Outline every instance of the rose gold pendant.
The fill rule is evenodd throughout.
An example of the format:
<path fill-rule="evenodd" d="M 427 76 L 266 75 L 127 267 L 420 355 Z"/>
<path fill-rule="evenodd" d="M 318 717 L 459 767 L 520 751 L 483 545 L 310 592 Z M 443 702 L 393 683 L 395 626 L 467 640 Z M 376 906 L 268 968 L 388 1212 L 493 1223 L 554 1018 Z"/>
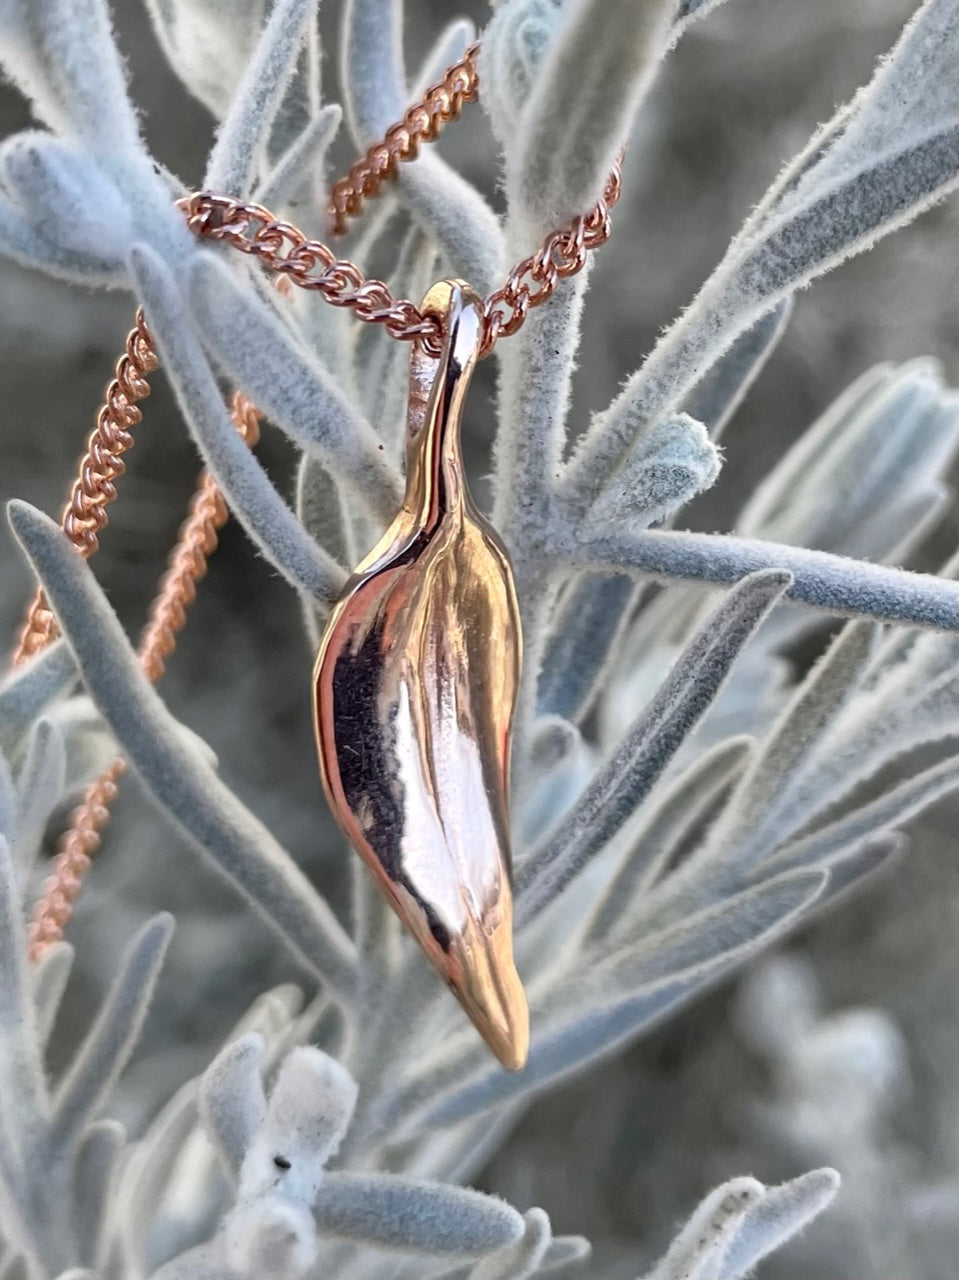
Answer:
<path fill-rule="evenodd" d="M 384 536 L 353 573 L 327 624 L 315 666 L 315 724 L 322 780 L 334 816 L 397 913 L 446 980 L 496 1057 L 510 1070 L 524 1066 L 528 1049 L 528 1009 L 513 960 L 508 797 L 511 728 L 521 665 L 521 630 L 511 568 L 505 547 L 472 503 L 461 458 L 460 427 L 465 396 L 483 336 L 479 300 L 461 281 L 442 281 L 429 290 L 421 310 L 443 317 L 446 342 L 438 359 L 415 347 L 411 360 L 406 491 L 403 506 Z"/>

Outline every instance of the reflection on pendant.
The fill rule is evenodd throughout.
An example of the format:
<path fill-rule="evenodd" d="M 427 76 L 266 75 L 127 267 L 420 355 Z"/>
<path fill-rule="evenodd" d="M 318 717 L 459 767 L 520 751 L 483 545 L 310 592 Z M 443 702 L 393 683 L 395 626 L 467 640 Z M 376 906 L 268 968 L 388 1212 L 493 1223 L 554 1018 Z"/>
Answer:
<path fill-rule="evenodd" d="M 399 915 L 452 988 L 476 1027 L 505 1067 L 523 1067 L 528 1052 L 528 1009 L 513 960 L 508 801 L 510 734 L 521 663 L 520 623 L 508 553 L 474 505 L 465 482 L 460 446 L 460 424 L 466 390 L 476 362 L 481 329 L 478 300 L 462 282 L 443 281 L 431 287 L 422 309 L 445 316 L 446 341 L 438 360 L 415 348 L 411 361 L 406 494 L 402 508 L 382 539 L 351 576 L 324 632 L 315 669 L 315 723 L 322 779 L 334 816 Z"/>

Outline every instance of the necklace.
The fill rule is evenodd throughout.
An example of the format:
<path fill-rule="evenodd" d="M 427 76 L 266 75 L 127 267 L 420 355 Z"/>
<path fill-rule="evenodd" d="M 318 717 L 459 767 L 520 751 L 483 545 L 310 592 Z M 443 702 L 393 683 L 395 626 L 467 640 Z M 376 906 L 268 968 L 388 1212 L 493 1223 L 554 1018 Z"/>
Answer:
<path fill-rule="evenodd" d="M 482 300 L 461 280 L 435 283 L 420 305 L 394 297 L 388 287 L 259 205 L 201 191 L 177 202 L 193 232 L 253 256 L 282 283 L 318 292 L 326 300 L 412 344 L 404 501 L 388 530 L 350 577 L 323 633 L 314 674 L 314 718 L 321 778 L 330 807 L 345 836 L 499 1060 L 511 1070 L 524 1066 L 528 1048 L 528 1009 L 513 957 L 509 803 L 510 736 L 521 665 L 521 626 L 509 558 L 503 543 L 472 502 L 461 457 L 460 429 L 465 396 L 475 365 L 521 325 L 610 235 L 609 209 L 620 196 L 618 163 L 593 209 L 547 235 L 537 251 L 514 266 L 505 283 Z M 95 553 L 143 400 L 158 362 L 144 313 L 140 309 L 91 434 L 61 525 L 82 556 Z M 479 95 L 476 44 L 332 187 L 328 209 L 332 233 L 341 233 L 380 187 Z M 161 676 L 228 511 L 214 479 L 203 473 L 139 646 L 141 663 L 150 680 Z M 125 762 L 120 758 L 88 788 L 72 817 L 29 927 L 32 960 L 61 937 L 106 824 Z M 57 637 L 56 621 L 41 590 L 27 612 L 13 660 L 21 663 Z M 232 403 L 233 422 L 251 447 L 259 434 L 258 411 L 240 391 Z"/>

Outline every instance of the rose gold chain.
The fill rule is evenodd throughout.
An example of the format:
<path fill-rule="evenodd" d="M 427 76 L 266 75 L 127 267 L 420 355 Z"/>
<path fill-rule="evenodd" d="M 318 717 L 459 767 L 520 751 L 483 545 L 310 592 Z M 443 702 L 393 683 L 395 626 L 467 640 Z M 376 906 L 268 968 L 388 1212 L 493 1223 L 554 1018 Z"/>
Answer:
<path fill-rule="evenodd" d="M 225 500 L 212 476 L 203 471 L 151 609 L 138 652 L 142 671 L 154 682 L 164 673 L 166 658 L 175 650 L 177 633 L 185 626 L 187 609 L 196 597 L 196 582 L 205 574 L 209 558 L 218 544 L 218 532 L 230 515 Z M 80 803 L 70 816 L 70 825 L 60 839 L 51 874 L 44 881 L 28 929 L 29 959 L 37 962 L 48 947 L 60 939 L 71 916 L 92 858 L 102 844 L 102 833 L 110 818 L 110 807 L 117 794 L 117 785 L 126 768 L 126 762 L 120 757 L 86 788 Z M 234 396 L 231 411 L 233 423 L 248 445 L 253 446 L 259 437 L 259 416 L 248 398 L 238 391 Z M 57 635 L 54 621 L 47 642 Z M 90 544 L 76 544 L 80 550 Z"/>
<path fill-rule="evenodd" d="M 27 933 L 29 959 L 36 964 L 47 949 L 61 939 L 65 927 L 71 916 L 92 858 L 101 844 L 102 831 L 109 821 L 111 804 L 117 793 L 117 783 L 126 767 L 124 759 L 119 758 L 85 789 L 80 805 L 70 814 L 70 826 L 60 839 L 51 874 L 42 883 L 41 894 L 35 905 Z"/>
<path fill-rule="evenodd" d="M 363 321 L 384 325 L 394 339 L 420 341 L 428 352 L 438 355 L 442 341 L 440 321 L 434 316 L 422 313 L 410 299 L 397 299 L 385 282 L 367 278 L 354 262 L 340 258 L 322 241 L 311 239 L 291 223 L 276 218 L 266 207 L 201 190 L 178 202 L 191 229 L 201 237 L 226 243 L 303 289 L 317 292 L 331 305 L 349 308 Z M 530 309 L 545 303 L 562 279 L 575 274 L 585 266 L 588 252 L 605 243 L 611 232 L 609 211 L 620 197 L 621 174 L 619 161 L 615 162 L 602 195 L 591 210 L 547 235 L 537 251 L 516 264 L 503 285 L 484 298 L 480 357 L 489 356 L 500 337 L 512 335 L 522 326 Z M 444 126 L 458 117 L 464 104 L 478 99 L 479 79 L 476 65 L 479 46 L 474 44 L 414 106 L 333 186 L 328 208 L 333 233 L 345 231 L 348 219 L 360 214 L 365 200 L 376 197 L 383 183 L 396 178 L 399 164 L 415 158 L 422 142 L 436 139 Z"/>
<path fill-rule="evenodd" d="M 441 334 L 437 319 L 422 315 L 412 302 L 395 299 L 385 282 L 366 279 L 354 262 L 338 259 L 325 243 L 309 239 L 293 224 L 277 219 L 266 207 L 207 192 L 197 192 L 179 202 L 190 228 L 199 236 L 227 243 L 242 253 L 255 257 L 267 268 L 304 289 L 319 292 L 330 305 L 351 308 L 361 320 L 384 325 L 391 336 L 403 340 L 421 339 L 430 349 L 438 353 Z"/>
<path fill-rule="evenodd" d="M 421 101 L 408 109 L 401 120 L 390 127 L 382 140 L 372 145 L 367 151 L 331 189 L 328 206 L 332 234 L 342 234 L 347 228 L 348 219 L 358 217 L 365 200 L 376 196 L 382 183 L 396 179 L 398 164 L 416 159 L 421 143 L 435 141 L 446 124 L 459 118 L 463 105 L 477 100 L 479 85 L 477 65 L 480 44 L 472 44 L 460 60 L 448 67 L 440 81 L 426 90 Z"/>
<path fill-rule="evenodd" d="M 100 532 L 108 522 L 107 506 L 116 496 L 115 482 L 124 470 L 122 456 L 134 443 L 132 428 L 142 420 L 142 413 L 136 404 L 150 394 L 148 375 L 157 368 L 157 360 L 142 309 L 137 309 L 134 327 L 127 336 L 124 353 L 117 362 L 114 377 L 107 388 L 84 454 L 79 463 L 77 476 L 61 519 L 62 528 L 82 556 L 88 557 L 96 551 Z M 32 601 L 19 634 L 12 662 L 18 665 L 48 645 L 57 635 L 55 620 L 42 591 L 38 591 Z"/>
<path fill-rule="evenodd" d="M 228 507 L 213 477 L 203 472 L 151 609 L 139 648 L 140 665 L 151 682 L 163 675 L 166 658 L 175 650 L 177 633 L 185 626 L 187 609 L 196 597 L 196 583 L 206 572 L 208 560 L 218 544 L 218 532 L 228 518 Z M 93 855 L 98 851 L 126 762 L 120 757 L 86 788 L 79 806 L 71 813 L 69 826 L 60 839 L 51 874 L 44 881 L 27 931 L 30 960 L 37 961 L 48 947 L 60 939 L 72 913 Z M 259 435 L 259 418 L 250 401 L 240 392 L 234 395 L 231 414 L 235 426 L 248 445 L 255 445 Z M 55 622 L 49 638 L 56 635 Z"/>
<path fill-rule="evenodd" d="M 199 191 L 178 202 L 191 229 L 200 236 L 232 245 L 284 280 L 320 294 L 331 305 L 349 308 L 363 321 L 380 324 L 397 340 L 420 341 L 428 353 L 439 354 L 443 337 L 440 320 L 405 299 L 397 299 L 383 281 L 368 279 L 352 261 L 337 258 L 325 243 L 311 238 L 261 205 Z M 150 393 L 148 377 L 159 361 L 141 308 L 97 417 L 61 522 L 64 531 L 84 558 L 96 552 L 124 464 L 122 456 L 134 443 L 132 430 L 143 418 L 137 403 Z M 385 182 L 396 179 L 399 164 L 416 159 L 421 143 L 435 141 L 446 124 L 458 118 L 464 105 L 479 98 L 478 45 L 474 45 L 332 187 L 328 209 L 332 233 L 340 235 Z M 489 356 L 499 338 L 516 333 L 530 311 L 550 298 L 560 280 L 583 270 L 589 251 L 605 243 L 610 234 L 610 210 L 620 197 L 621 167 L 617 161 L 594 208 L 546 236 L 537 251 L 515 265 L 504 284 L 484 298 L 480 357 Z M 142 668 L 151 681 L 162 675 L 217 540 L 218 531 L 229 516 L 225 500 L 213 478 L 203 472 L 152 609 L 138 652 Z M 35 961 L 60 937 L 71 915 L 93 855 L 99 849 L 125 762 L 118 758 L 85 792 L 59 844 L 51 875 L 46 879 L 29 927 L 30 958 Z M 13 658 L 18 665 L 44 648 L 58 636 L 55 618 L 42 591 L 37 592 L 28 609 Z M 258 410 L 238 391 L 232 405 L 233 422 L 251 447 L 258 437 Z"/>
<path fill-rule="evenodd" d="M 291 223 L 279 219 L 261 205 L 207 192 L 197 192 L 179 202 L 191 229 L 199 236 L 228 244 L 304 290 L 319 292 L 330 305 L 349 308 L 363 321 L 383 325 L 394 339 L 409 341 L 419 340 L 430 354 L 438 355 L 443 342 L 439 318 L 423 312 L 409 299 L 397 299 L 384 281 L 366 278 L 360 268 L 350 260 L 338 259 L 325 243 L 309 238 Z M 484 298 L 482 309 L 484 329 L 480 349 L 481 359 L 489 355 L 500 337 L 512 335 L 522 326 L 530 309 L 547 302 L 561 279 L 576 274 L 585 266 L 588 251 L 605 243 L 611 232 L 609 211 L 619 198 L 621 178 L 618 162 L 607 180 L 604 194 L 588 214 L 576 217 L 568 227 L 549 233 L 537 251 L 516 264 L 504 284 Z"/>
<path fill-rule="evenodd" d="M 610 211 L 621 195 L 621 167 L 617 159 L 607 179 L 603 195 L 587 214 L 576 217 L 567 228 L 556 230 L 547 235 L 536 252 L 517 263 L 502 286 L 488 295 L 483 302 L 485 329 L 481 355 L 489 355 L 499 337 L 511 336 L 522 326 L 530 309 L 542 305 L 554 292 L 560 280 L 577 274 L 586 264 L 588 252 L 604 244 L 611 235 Z"/>

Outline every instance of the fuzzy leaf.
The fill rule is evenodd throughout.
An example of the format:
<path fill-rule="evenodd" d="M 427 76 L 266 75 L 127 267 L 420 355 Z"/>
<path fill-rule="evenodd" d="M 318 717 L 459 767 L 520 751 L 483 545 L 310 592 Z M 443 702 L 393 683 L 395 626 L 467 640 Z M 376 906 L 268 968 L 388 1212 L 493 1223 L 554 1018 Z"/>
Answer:
<path fill-rule="evenodd" d="M 131 942 L 120 962 L 118 975 L 94 1022 L 54 1094 L 51 1122 L 51 1143 L 54 1149 L 69 1150 L 80 1138 L 87 1124 L 94 1118 L 122 1072 L 138 1040 L 173 930 L 173 918 L 168 914 L 159 914 L 147 923 Z"/>
<path fill-rule="evenodd" d="M 577 1003 L 583 1011 L 604 991 L 620 998 L 680 975 L 690 976 L 702 970 L 710 970 L 719 960 L 753 942 L 759 930 L 764 936 L 776 924 L 793 921 L 798 911 L 807 909 L 828 885 L 828 876 L 821 868 L 781 874 L 682 916 L 677 922 L 659 926 L 655 916 L 650 915 L 651 924 L 638 927 L 635 920 L 611 938 L 598 938 L 583 958 L 592 962 L 561 982 L 553 981 L 544 999 L 544 1006 L 558 1020 L 566 1020 Z"/>
<path fill-rule="evenodd" d="M 521 1216 L 502 1200 L 471 1190 L 397 1176 L 370 1174 L 331 1173 L 325 1180 L 313 1212 L 319 1235 L 362 1242 L 376 1246 L 437 1256 L 474 1257 L 503 1247 L 523 1237 L 525 1223 Z"/>
<path fill-rule="evenodd" d="M 524 1231 L 519 1239 L 504 1246 L 479 1262 L 469 1273 L 469 1280 L 525 1280 L 538 1271 L 551 1241 L 551 1230 L 548 1215 L 541 1209 L 533 1208 L 524 1215 Z"/>
<path fill-rule="evenodd" d="M 274 210 L 287 205 L 295 205 L 308 177 L 324 171 L 326 152 L 338 131 L 342 117 L 342 110 L 338 104 L 330 104 L 321 108 L 298 135 L 272 167 L 254 193 L 254 201 Z"/>
<path fill-rule="evenodd" d="M 762 864 L 764 872 L 825 863 L 839 857 L 868 837 L 902 824 L 959 786 L 959 767 L 953 755 L 937 764 L 917 772 L 890 788 L 869 803 L 855 808 L 836 820 L 784 845 Z"/>
<path fill-rule="evenodd" d="M 66 754 L 62 735 L 53 721 L 42 717 L 36 723 L 28 741 L 27 753 L 17 781 L 17 828 L 15 849 L 18 865 L 24 870 L 31 867 L 36 857 L 51 814 L 63 797 L 66 778 Z"/>
<path fill-rule="evenodd" d="M 9 137 L 0 148 L 0 170 L 6 190 L 12 195 L 30 226 L 35 226 L 44 240 L 56 246 L 58 253 L 72 259 L 102 262 L 106 276 L 119 282 L 125 275 L 125 255 L 131 242 L 132 222 L 128 206 L 114 182 L 83 152 L 45 133 L 30 131 Z"/>
<path fill-rule="evenodd" d="M 340 569 L 307 536 L 233 426 L 212 373 L 200 350 L 200 337 L 192 323 L 174 279 L 161 260 L 144 246 L 136 246 L 131 253 L 131 263 L 156 344 L 183 414 L 210 469 L 218 481 L 233 512 L 270 561 L 295 587 L 321 600 L 332 600 L 340 584 Z"/>
<path fill-rule="evenodd" d="M 643 0 L 639 3 L 610 4 L 604 0 L 578 0 L 564 7 L 561 24 L 550 42 L 520 118 L 516 154 L 524 158 L 519 172 L 506 172 L 512 207 L 521 208 L 536 232 L 544 233 L 589 210 L 600 194 L 615 157 L 625 144 L 634 114 L 650 86 L 657 64 L 666 51 L 674 7 L 672 0 Z"/>
<path fill-rule="evenodd" d="M 0 1126 L 0 1208 L 4 1214 L 5 1228 L 12 1239 L 24 1242 L 29 1257 L 12 1255 L 0 1263 L 2 1280 L 32 1280 L 32 1275 L 41 1274 L 42 1261 L 37 1255 L 33 1242 L 39 1239 L 42 1228 L 36 1219 L 23 1166 L 4 1126 Z"/>
<path fill-rule="evenodd" d="M 807 771 L 808 763 L 860 683 L 876 646 L 876 628 L 872 624 L 860 622 L 847 625 L 796 691 L 761 745 L 725 810 L 709 835 L 709 846 L 716 857 L 720 850 L 735 850 L 736 863 L 743 868 L 754 863 L 792 833 L 800 817 L 789 806 Z"/>
<path fill-rule="evenodd" d="M 724 429 L 782 338 L 791 316 L 792 299 L 784 299 L 743 333 L 704 375 L 688 396 L 683 406 L 687 415 L 703 423 L 714 442 L 720 438 Z"/>
<path fill-rule="evenodd" d="M 586 1238 L 579 1236 L 563 1236 L 552 1239 L 538 1270 L 537 1275 L 552 1274 L 563 1272 L 588 1258 L 591 1251 L 591 1244 Z"/>
<path fill-rule="evenodd" d="M 545 54 L 561 23 L 562 9 L 552 0 L 506 0 L 496 6 L 483 33 L 478 66 L 481 83 L 486 87 L 479 100 L 489 118 L 493 133 L 509 162 L 522 159 L 517 123 L 528 103 Z"/>
<path fill-rule="evenodd" d="M 500 421 L 494 447 L 494 525 L 509 532 L 514 562 L 521 580 L 525 563 L 543 544 L 547 523 L 548 497 L 555 486 L 554 476 L 560 475 L 585 292 L 588 281 L 588 270 L 560 284 L 549 305 L 532 311 L 522 329 L 500 351 L 498 390 Z M 526 234 L 521 230 L 519 237 L 527 244 Z M 514 247 L 514 236 L 510 236 L 510 252 Z"/>
<path fill-rule="evenodd" d="M 31 996 L 27 963 L 27 940 L 21 913 L 20 894 L 9 849 L 5 840 L 0 835 L 0 1126 L 5 1138 L 13 1143 L 17 1158 L 26 1156 L 26 1151 L 18 1150 L 25 1137 L 32 1143 L 38 1137 L 48 1109 L 46 1082 L 37 1031 L 35 1008 Z"/>
<path fill-rule="evenodd" d="M 102 1255 L 101 1236 L 107 1217 L 111 1187 L 126 1138 L 123 1126 L 114 1120 L 103 1120 L 90 1125 L 80 1140 L 73 1172 L 74 1229 L 77 1242 L 77 1260 L 84 1265 L 95 1266 Z"/>
<path fill-rule="evenodd" d="M 138 125 L 127 95 L 122 64 L 113 37 L 105 0 L 4 0 L 0 21 L 0 60 L 13 81 L 31 101 L 37 115 L 57 133 L 80 140 L 95 154 L 103 155 L 139 149 Z"/>
<path fill-rule="evenodd" d="M 230 1043 L 217 1055 L 202 1077 L 199 1096 L 199 1109 L 201 1121 L 227 1172 L 235 1179 L 247 1151 L 266 1118 L 266 1101 L 261 1076 L 264 1041 L 261 1035 L 251 1032 Z"/>
<path fill-rule="evenodd" d="M 240 1272 L 224 1258 L 222 1241 L 197 1246 L 173 1258 L 153 1273 L 150 1280 L 246 1280 L 250 1273 L 245 1270 Z"/>
<path fill-rule="evenodd" d="M 170 64 L 185 86 L 218 119 L 222 118 L 235 94 L 261 31 L 266 0 L 166 0 L 145 0 L 159 42 Z"/>
<path fill-rule="evenodd" d="M 723 0 L 680 0 L 677 15 L 677 23 L 693 18 L 698 18 L 704 16 L 725 1 Z"/>
<path fill-rule="evenodd" d="M 114 1220 L 122 1241 L 125 1257 L 131 1260 L 142 1258 L 144 1236 L 156 1223 L 158 1205 L 180 1191 L 175 1175 L 176 1166 L 188 1153 L 189 1145 L 198 1137 L 196 1106 L 197 1084 L 195 1080 L 181 1086 L 153 1118 L 146 1131 L 128 1150 L 123 1167 L 123 1176 L 118 1186 L 117 1204 Z M 204 1155 L 209 1159 L 211 1154 L 207 1146 Z"/>
<path fill-rule="evenodd" d="M 266 164 L 273 165 L 286 153 L 321 108 L 321 75 L 324 55 L 321 46 L 318 24 L 315 19 L 307 26 L 306 37 L 293 78 L 277 113 L 270 135 Z M 310 174 L 311 199 L 316 207 L 322 208 L 326 193 L 323 173 L 318 171 Z"/>
<path fill-rule="evenodd" d="M 841 175 L 858 172 L 865 163 L 874 163 L 876 157 L 896 152 L 900 138 L 924 138 L 959 118 L 959 90 L 951 73 L 959 40 L 959 11 L 954 0 L 926 0 L 915 11 L 890 55 L 880 61 L 873 81 L 856 95 L 841 136 L 808 166 L 784 192 L 774 215 L 808 205 L 808 194 Z M 773 216 L 773 210 L 759 210 L 764 222 Z"/>
<path fill-rule="evenodd" d="M 937 675 L 920 660 L 930 651 L 916 642 L 911 661 L 890 672 L 870 689 L 863 688 L 837 719 L 830 735 L 808 759 L 802 776 L 796 780 L 788 812 L 794 828 L 810 814 L 822 811 L 847 795 L 856 780 L 869 778 L 907 751 L 924 744 L 937 743 L 959 734 L 959 671 L 952 656 L 948 669 Z M 946 653 L 956 644 L 952 637 L 929 637 L 943 641 Z M 851 777 L 845 762 L 856 761 L 856 773 Z"/>
<path fill-rule="evenodd" d="M 353 884 L 351 899 L 352 931 L 357 950 L 359 978 L 356 1015 L 359 1021 L 369 1017 L 391 996 L 392 980 L 400 967 L 402 927 L 390 904 L 359 859 L 355 859 L 351 868 Z"/>
<path fill-rule="evenodd" d="M 13 777 L 5 757 L 0 754 L 0 835 L 6 840 L 8 847 L 13 845 L 16 837 L 17 827 L 17 793 Z"/>
<path fill-rule="evenodd" d="M 37 717 L 54 701 L 70 689 L 77 679 L 76 661 L 65 641 L 57 640 L 43 651 L 9 673 L 0 684 L 0 745 L 7 751 L 30 728 Z"/>
<path fill-rule="evenodd" d="M 66 774 L 64 791 L 69 795 L 81 790 L 106 770 L 117 757 L 117 743 L 87 694 L 77 694 L 51 707 L 47 717 L 64 741 Z M 211 765 L 216 766 L 216 759 L 211 750 L 194 735 L 181 726 L 185 749 L 205 754 Z"/>
<path fill-rule="evenodd" d="M 604 686 L 613 654 L 618 653 L 629 619 L 630 606 L 636 599 L 637 585 L 624 574 L 579 574 L 568 584 L 551 621 L 548 646 L 538 684 L 538 710 L 542 715 L 554 714 L 579 724 L 589 711 L 599 692 Z"/>
<path fill-rule="evenodd" d="M 109 243 L 105 244 L 98 255 L 78 254 L 44 235 L 42 227 L 23 215 L 6 197 L 0 194 L 0 254 L 27 268 L 43 271 L 57 278 L 74 283 L 110 287 L 118 285 L 126 279 L 126 269 L 124 260 L 113 252 Z"/>
<path fill-rule="evenodd" d="M 91 572 L 52 521 L 24 503 L 11 503 L 10 522 L 37 569 L 63 629 L 75 651 L 92 697 L 148 789 L 275 929 L 287 944 L 339 993 L 349 990 L 353 981 L 353 947 L 329 909 L 282 848 L 196 753 L 185 754 L 177 724 L 142 674 L 136 658 Z"/>
<path fill-rule="evenodd" d="M 292 335 L 262 300 L 240 285 L 236 273 L 209 254 L 203 254 L 192 268 L 190 298 L 204 343 L 223 371 L 253 399 L 259 408 L 303 448 L 315 453 L 344 489 L 386 519 L 391 518 L 402 500 L 402 484 L 374 431 L 324 367 Z"/>
<path fill-rule="evenodd" d="M 370 346 L 365 350 L 358 348 L 357 361 L 364 370 L 360 391 L 364 398 L 369 419 L 387 447 L 389 456 L 401 456 L 405 446 L 409 384 L 410 354 L 406 349 L 407 344 L 398 342 L 384 331 L 371 335 Z M 409 227 L 396 255 L 395 266 L 389 277 L 395 295 L 420 300 L 438 276 L 437 250 L 434 240 L 415 223 Z"/>
<path fill-rule="evenodd" d="M 634 574 L 665 583 L 690 582 L 709 586 L 732 583 L 760 570 L 776 568 L 791 573 L 793 580 L 786 596 L 827 612 L 951 631 L 959 630 L 959 586 L 948 580 L 807 549 L 727 535 L 669 531 L 648 531 L 623 538 L 614 534 L 569 548 L 562 556 L 575 566 Z"/>
<path fill-rule="evenodd" d="M 959 94 L 950 68 L 954 59 L 959 18 L 954 0 L 925 0 L 868 87 L 819 132 L 757 208 L 693 303 L 666 334 L 606 413 L 598 417 L 578 450 L 568 483 L 581 489 L 599 473 L 611 471 L 637 432 L 679 406 L 703 375 L 740 335 L 781 300 L 854 253 L 867 249 L 882 235 L 901 226 L 953 188 L 959 178 Z M 895 120 L 890 118 L 889 104 L 895 102 Z"/>
<path fill-rule="evenodd" d="M 411 101 L 419 100 L 430 86 L 440 81 L 448 67 L 461 59 L 467 50 L 477 39 L 476 27 L 472 21 L 464 17 L 458 17 L 448 21 L 433 41 L 419 68 L 409 96 Z"/>
<path fill-rule="evenodd" d="M 655 794 L 644 821 L 610 876 L 584 930 L 584 940 L 591 941 L 614 935 L 636 897 L 645 893 L 669 864 L 671 857 L 686 835 L 696 829 L 743 767 L 755 741 L 746 736 L 724 739 L 697 759 L 655 801 Z"/>
<path fill-rule="evenodd" d="M 545 828 L 555 823 L 571 805 L 587 783 L 593 769 L 593 752 L 576 727 L 559 716 L 542 716 L 535 722 L 531 737 L 529 763 L 520 797 L 518 832 L 521 839 L 535 840 Z"/>
<path fill-rule="evenodd" d="M 259 1280 L 299 1280 L 315 1260 L 317 1249 L 316 1233 L 308 1210 L 301 1205 L 289 1202 L 278 1196 L 267 1195 L 252 1202 L 241 1202 L 226 1221 L 223 1237 L 225 1259 L 234 1274 Z"/>
<path fill-rule="evenodd" d="M 356 1102 L 358 1088 L 347 1070 L 327 1055 L 312 1047 L 297 1047 L 289 1053 L 279 1071 L 269 1099 L 265 1119 L 245 1155 L 239 1176 L 239 1193 L 242 1201 L 274 1189 L 283 1199 L 310 1207 L 314 1202 L 323 1180 L 324 1166 L 338 1148 L 351 1119 Z"/>
<path fill-rule="evenodd" d="M 891 503 L 885 512 L 874 512 L 873 516 L 863 522 L 860 536 L 853 545 L 865 559 L 877 559 L 896 564 L 908 563 L 916 552 L 939 526 L 952 505 L 952 491 L 944 484 L 935 481 L 925 485 L 919 485 Z"/>
<path fill-rule="evenodd" d="M 602 767 L 570 813 L 523 866 L 517 878 L 517 923 L 527 922 L 553 901 L 590 860 L 619 830 L 643 800 L 686 736 L 692 731 L 719 690 L 740 651 L 790 583 L 788 573 L 771 571 L 747 579 L 729 596 L 677 660 L 670 675 L 606 764 Z"/>
<path fill-rule="evenodd" d="M 762 1203 L 764 1192 L 763 1185 L 751 1177 L 736 1178 L 718 1188 L 702 1201 L 665 1256 L 650 1275 L 649 1280 L 718 1280 L 718 1271 L 724 1253 L 749 1212 Z"/>
<path fill-rule="evenodd" d="M 600 531 L 611 524 L 629 531 L 641 529 L 662 520 L 715 481 L 720 469 L 720 455 L 710 441 L 704 425 L 683 414 L 650 428 L 642 434 L 623 465 L 594 500 L 585 523 L 585 532 Z"/>
<path fill-rule="evenodd" d="M 829 885 L 822 899 L 822 905 L 831 904 L 833 900 L 853 888 L 858 889 L 863 880 L 885 869 L 900 858 L 907 846 L 907 841 L 896 832 L 887 832 L 865 840 L 848 852 L 828 863 L 829 875 Z"/>
<path fill-rule="evenodd" d="M 491 19 L 484 30 L 479 59 L 479 73 L 484 89 L 480 100 L 489 117 L 493 132 L 509 162 L 515 154 L 522 158 L 521 135 L 515 126 L 530 100 L 545 57 L 563 20 L 563 7 L 552 0 L 503 0 L 494 9 Z M 724 0 L 684 0 L 676 11 L 671 43 L 681 34 L 694 10 L 705 12 Z"/>
<path fill-rule="evenodd" d="M 928 486 L 941 478 L 959 444 L 959 398 L 945 389 L 939 367 L 930 360 L 915 360 L 898 367 L 879 366 L 858 378 L 784 456 L 755 491 L 736 524 L 739 532 L 748 536 L 762 537 L 855 555 L 886 555 L 903 535 L 893 524 L 897 507 L 918 491 L 928 504 Z"/>
<path fill-rule="evenodd" d="M 314 540 L 328 552 L 341 566 L 354 565 L 360 557 L 357 551 L 349 519 L 350 513 L 346 495 L 325 467 L 314 457 L 304 453 L 298 474 L 296 509 L 298 517 Z"/>
<path fill-rule="evenodd" d="M 45 1046 L 50 1036 L 71 971 L 74 958 L 74 948 L 68 943 L 62 940 L 47 946 L 31 973 L 32 997 L 36 1012 L 36 1036 L 41 1048 Z"/>
<path fill-rule="evenodd" d="M 738 1280 L 750 1272 L 764 1258 L 793 1236 L 828 1207 L 836 1195 L 840 1183 L 839 1175 L 832 1169 L 818 1169 L 780 1186 L 765 1189 L 763 1197 L 748 1209 L 726 1249 L 717 1280 Z"/>
<path fill-rule="evenodd" d="M 294 75 L 308 25 L 315 20 L 316 0 L 275 0 L 257 47 L 237 87 L 218 134 L 207 168 L 205 185 L 208 189 L 242 198 L 250 193 L 256 175 L 266 169 L 266 155 L 270 134 L 288 87 Z"/>

